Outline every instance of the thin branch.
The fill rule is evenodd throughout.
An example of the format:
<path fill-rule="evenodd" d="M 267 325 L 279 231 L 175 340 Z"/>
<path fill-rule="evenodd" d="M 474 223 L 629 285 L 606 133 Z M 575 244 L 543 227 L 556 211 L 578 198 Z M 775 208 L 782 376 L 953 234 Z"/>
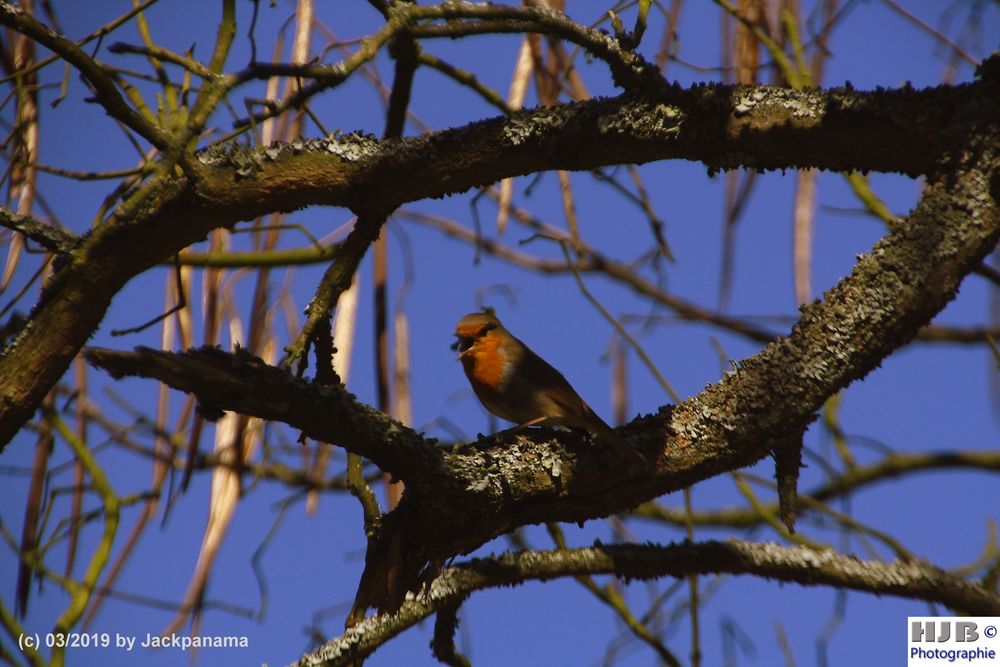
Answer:
<path fill-rule="evenodd" d="M 373 59 L 382 48 L 399 33 L 404 32 L 415 38 L 458 38 L 478 34 L 539 33 L 562 38 L 581 46 L 608 65 L 617 84 L 627 88 L 641 89 L 660 88 L 663 83 L 656 68 L 649 65 L 637 54 L 623 50 L 617 41 L 599 31 L 582 26 L 562 13 L 542 7 L 525 7 L 454 2 L 437 5 L 397 4 L 390 7 L 391 18 L 372 36 L 363 40 L 355 53 L 340 62 L 330 65 L 312 63 L 303 65 L 255 63 L 236 75 L 234 84 L 253 79 L 275 76 L 295 76 L 312 81 L 296 93 L 266 111 L 247 119 L 236 121 L 238 127 L 279 115 L 290 108 L 297 108 L 317 93 L 343 82 L 352 72 Z M 435 25 L 431 21 L 443 21 Z"/>
<path fill-rule="evenodd" d="M 386 218 L 385 214 L 373 213 L 359 215 L 355 227 L 337 251 L 336 256 L 323 276 L 307 309 L 307 319 L 297 339 L 285 348 L 287 355 L 280 365 L 287 368 L 297 363 L 297 371 L 300 376 L 305 370 L 306 356 L 310 347 L 313 343 L 322 320 L 329 320 L 341 294 L 349 288 L 354 275 L 365 253 L 378 236 Z"/>
<path fill-rule="evenodd" d="M 948 48 L 954 54 L 972 66 L 978 65 L 978 61 L 959 45 L 954 42 L 941 32 L 935 29 L 893 0 L 881 0 L 888 6 L 909 21 L 927 33 L 940 43 Z"/>
<path fill-rule="evenodd" d="M 117 54 L 135 54 L 140 55 L 174 64 L 195 75 L 207 80 L 214 80 L 218 75 L 201 63 L 191 58 L 173 52 L 168 49 L 155 45 L 141 46 L 118 42 L 107 47 L 109 52 Z"/>
<path fill-rule="evenodd" d="M 1000 286 L 1000 271 L 989 264 L 984 263 L 973 269 L 973 272 L 985 278 L 997 286 Z"/>
<path fill-rule="evenodd" d="M 677 403 L 681 402 L 681 398 L 642 347 L 606 309 L 587 288 L 575 264 L 570 258 L 567 243 L 564 241 L 559 243 L 567 263 L 572 269 L 573 275 L 580 291 L 584 296 L 602 315 L 629 344 L 641 359 L 668 396 Z"/>
<path fill-rule="evenodd" d="M 0 207 L 0 225 L 21 233 L 50 251 L 60 255 L 68 255 L 77 244 L 78 239 L 70 233 L 26 215 L 19 215 L 5 207 Z"/>
<path fill-rule="evenodd" d="M 342 244 L 339 243 L 325 246 L 312 246 L 299 248 L 250 251 L 230 251 L 186 252 L 178 256 L 179 263 L 183 266 L 192 266 L 218 268 L 256 268 L 305 265 L 330 262 L 335 259 Z"/>
<path fill-rule="evenodd" d="M 976 471 L 1000 472 L 1000 453 L 969 451 L 940 451 L 942 452 L 892 454 L 880 462 L 867 466 L 854 468 L 839 474 L 836 478 L 802 495 L 800 501 L 811 506 L 815 504 L 848 495 L 858 490 L 884 481 L 909 475 L 913 473 L 954 469 Z M 743 508 L 730 508 L 710 511 L 694 512 L 693 519 L 697 525 L 707 526 L 743 528 L 757 525 L 764 520 L 760 511 Z M 642 504 L 631 512 L 633 516 L 667 522 L 682 527 L 685 522 L 685 514 L 682 509 L 667 507 L 655 502 Z M 777 513 L 778 507 L 776 503 L 764 506 L 768 512 Z"/>
<path fill-rule="evenodd" d="M 449 219 L 404 209 L 395 214 L 439 230 L 448 235 L 478 246 L 481 250 L 515 264 L 550 274 L 573 272 L 574 266 L 578 271 L 603 273 L 612 279 L 627 285 L 640 294 L 670 308 L 682 319 L 705 322 L 719 326 L 758 342 L 770 342 L 777 334 L 757 326 L 745 320 L 716 312 L 662 290 L 656 284 L 642 276 L 627 265 L 607 257 L 584 243 L 581 247 L 581 257 L 574 263 L 563 261 L 544 259 L 523 253 L 493 239 L 476 236 L 474 231 Z M 562 232 L 552 227 L 531 225 L 552 238 L 560 238 Z M 515 208 L 512 212 L 521 220 L 520 210 Z"/>
<path fill-rule="evenodd" d="M 657 634 L 650 629 L 643 620 L 638 619 L 630 609 L 624 597 L 612 582 L 602 587 L 598 585 L 590 575 L 577 575 L 576 579 L 581 585 L 610 608 L 626 626 L 633 635 L 648 645 L 658 656 L 663 663 L 669 667 L 681 667 L 681 663 L 665 645 Z M 568 549 L 564 535 L 558 524 L 550 523 L 547 528 L 555 543 L 557 548 L 564 550 Z"/>
<path fill-rule="evenodd" d="M 434 657 L 441 663 L 453 667 L 471 667 L 471 662 L 457 650 L 454 638 L 459 623 L 457 615 L 461 600 L 452 605 L 442 608 L 437 612 L 431 646 Z"/>
<path fill-rule="evenodd" d="M 129 105 L 122 97 L 114 80 L 100 63 L 90 57 L 76 44 L 42 24 L 29 14 L 3 0 L 0 4 L 0 23 L 30 37 L 55 53 L 75 67 L 94 88 L 98 100 L 110 115 L 147 140 L 153 145 L 162 150 L 167 149 L 171 144 L 170 136 Z"/>
<path fill-rule="evenodd" d="M 421 65 L 438 71 L 460 84 L 469 88 L 475 92 L 487 102 L 505 114 L 510 114 L 513 110 L 498 92 L 479 81 L 475 74 L 454 66 L 434 55 L 421 51 L 418 55 L 418 61 Z"/>
<path fill-rule="evenodd" d="M 176 282 L 176 288 L 178 296 L 177 302 L 170 308 L 142 324 L 136 326 L 123 329 L 114 329 L 110 332 L 112 336 L 122 336 L 140 332 L 168 318 L 175 313 L 183 311 L 187 306 L 187 302 L 183 285 L 181 265 L 177 256 L 175 254 L 174 263 L 174 275 Z"/>
<path fill-rule="evenodd" d="M 100 172 L 96 171 L 86 172 L 61 168 L 39 163 L 33 163 L 31 166 L 39 171 L 75 180 L 83 181 L 111 179 L 118 179 L 126 177 L 139 175 L 143 173 L 143 167 L 130 168 Z"/>
<path fill-rule="evenodd" d="M 84 576 L 79 586 L 71 586 L 67 589 L 70 599 L 69 604 L 54 626 L 54 632 L 65 634 L 79 622 L 91 598 L 99 577 L 109 559 L 112 546 L 116 535 L 120 517 L 119 512 L 122 502 L 121 498 L 115 493 L 102 469 L 98 465 L 91 452 L 59 415 L 53 412 L 49 416 L 56 430 L 69 445 L 78 461 L 82 464 L 102 502 L 104 519 L 104 526 L 99 542 L 94 548 Z M 57 646 L 53 650 L 52 658 L 53 664 L 61 664 L 65 648 Z"/>
<path fill-rule="evenodd" d="M 380 526 L 382 514 L 376 497 L 371 487 L 364 477 L 362 467 L 362 459 L 360 455 L 348 452 L 347 461 L 346 485 L 349 492 L 358 499 L 362 507 L 365 533 L 369 537 L 375 534 Z"/>
<path fill-rule="evenodd" d="M 11 645 L 18 645 L 20 639 L 26 636 L 24 628 L 20 623 L 14 613 L 10 611 L 4 602 L 0 599 L 0 625 L 4 628 L 11 639 Z M 31 646 L 25 646 L 22 650 L 22 654 L 27 658 L 32 667 L 45 667 L 50 664 L 45 661 L 35 648 Z M 0 658 L 4 655 L 5 648 L 0 647 Z M 18 664 L 11 661 L 12 666 Z"/>
<path fill-rule="evenodd" d="M 130 20 L 135 16 L 157 2 L 159 0 L 146 0 L 112 21 L 102 26 L 85 37 L 75 43 L 81 47 L 95 39 L 102 38 Z M 0 80 L 0 83 L 6 83 L 19 77 L 25 77 L 61 58 L 58 54 L 54 54 L 25 68 L 14 72 Z"/>

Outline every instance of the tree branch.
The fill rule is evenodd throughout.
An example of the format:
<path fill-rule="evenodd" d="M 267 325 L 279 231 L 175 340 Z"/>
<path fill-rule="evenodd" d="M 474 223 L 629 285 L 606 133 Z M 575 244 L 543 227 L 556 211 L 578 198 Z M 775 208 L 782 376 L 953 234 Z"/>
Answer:
<path fill-rule="evenodd" d="M 339 246 L 335 257 L 327 268 L 307 309 L 307 320 L 296 340 L 286 347 L 286 356 L 282 363 L 283 368 L 297 365 L 297 374 L 301 376 L 306 367 L 309 347 L 315 343 L 316 336 L 325 329 L 329 333 L 329 325 L 332 314 L 342 293 L 348 289 L 360 263 L 372 243 L 377 239 L 386 219 L 386 214 L 378 212 L 367 212 L 358 216 L 355 226 L 344 243 Z"/>
<path fill-rule="evenodd" d="M 340 385 L 318 385 L 291 377 L 287 372 L 267 364 L 242 349 L 233 354 L 210 347 L 179 354 L 162 352 L 140 347 L 133 353 L 94 348 L 85 351 L 86 360 L 117 377 L 136 375 L 160 378 L 169 385 L 197 395 L 205 407 L 238 411 L 244 414 L 285 422 L 301 430 L 312 439 L 341 445 L 349 451 L 360 454 L 405 479 L 409 469 L 424 470 L 438 457 L 419 434 L 382 413 L 358 402 Z"/>
<path fill-rule="evenodd" d="M 247 189 L 287 192 L 297 206 L 320 203 L 357 208 L 359 187 L 393 205 L 461 192 L 508 177 L 549 170 L 587 170 L 614 164 L 639 164 L 668 158 L 702 162 L 712 170 L 738 168 L 765 169 L 816 168 L 837 171 L 859 169 L 922 175 L 934 169 L 935 162 L 977 125 L 987 126 L 995 121 L 989 112 L 993 91 L 986 81 L 959 86 L 862 92 L 846 89 L 796 91 L 766 86 L 705 85 L 689 89 L 672 87 L 651 95 L 638 93 L 528 110 L 418 137 L 382 141 L 358 135 L 344 135 L 248 150 L 224 143 L 199 154 L 202 163 L 212 167 L 218 178 L 238 188 L 227 199 L 243 198 Z"/>
<path fill-rule="evenodd" d="M 1000 611 L 1000 598 L 981 586 L 919 561 L 885 563 L 800 547 L 785 547 L 772 543 L 753 543 L 730 539 L 723 542 L 686 543 L 666 545 L 600 545 L 590 548 L 519 552 L 457 564 L 442 571 L 426 592 L 408 599 L 396 614 L 371 617 L 297 661 L 295 667 L 333 667 L 349 664 L 368 655 L 385 642 L 439 610 L 447 610 L 474 591 L 571 576 L 610 574 L 631 579 L 678 578 L 693 574 L 721 574 L 749 575 L 808 586 L 825 586 L 941 603 L 956 611 L 977 615 L 997 615 Z"/>
<path fill-rule="evenodd" d="M 76 237 L 61 229 L 45 223 L 29 216 L 18 215 L 6 207 L 0 207 L 0 225 L 23 234 L 55 254 L 68 255 L 77 242 Z"/>

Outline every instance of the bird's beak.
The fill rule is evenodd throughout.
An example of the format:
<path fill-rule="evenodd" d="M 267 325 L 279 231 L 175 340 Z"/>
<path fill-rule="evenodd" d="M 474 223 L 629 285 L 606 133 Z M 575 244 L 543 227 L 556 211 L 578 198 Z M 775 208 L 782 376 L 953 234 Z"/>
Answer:
<path fill-rule="evenodd" d="M 460 350 L 456 360 L 461 360 L 465 355 L 469 353 L 472 348 L 471 341 L 470 340 L 464 349 L 462 349 L 462 343 L 468 341 L 465 338 L 456 334 L 459 339 L 452 345 L 452 349 Z"/>

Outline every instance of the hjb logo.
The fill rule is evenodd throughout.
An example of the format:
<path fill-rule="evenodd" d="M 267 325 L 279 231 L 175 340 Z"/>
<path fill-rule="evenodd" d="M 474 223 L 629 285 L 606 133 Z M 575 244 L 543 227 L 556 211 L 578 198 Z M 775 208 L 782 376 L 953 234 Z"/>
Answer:
<path fill-rule="evenodd" d="M 976 642 L 979 638 L 977 623 L 970 621 L 911 621 L 911 642 L 945 642 L 953 640 L 957 642 Z"/>

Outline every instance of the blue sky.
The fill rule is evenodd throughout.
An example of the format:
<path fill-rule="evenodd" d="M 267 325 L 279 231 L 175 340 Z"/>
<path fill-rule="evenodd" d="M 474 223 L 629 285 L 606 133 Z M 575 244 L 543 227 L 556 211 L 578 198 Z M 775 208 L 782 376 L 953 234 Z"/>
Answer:
<path fill-rule="evenodd" d="M 444 417 L 469 437 L 490 428 L 448 346 L 455 321 L 477 306 L 476 290 L 502 284 L 516 297 L 511 304 L 495 290 L 486 293 L 509 329 L 564 373 L 595 410 L 610 420 L 610 366 L 605 355 L 613 330 L 581 295 L 570 276 L 542 277 L 486 256 L 476 264 L 472 248 L 406 221 L 394 221 L 390 233 L 392 302 L 403 280 L 404 235 L 413 251 L 415 280 L 406 297 L 413 353 L 414 425 L 444 439 L 450 434 L 432 425 Z M 897 352 L 844 395 L 840 418 L 861 463 L 875 461 L 886 447 L 901 452 L 996 449 L 998 435 L 996 369 L 985 347 L 915 345 Z M 362 568 L 364 548 L 359 507 L 351 497 L 325 495 L 316 516 L 306 516 L 302 502 L 292 504 L 261 560 L 269 591 L 266 615 L 260 620 L 211 609 L 204 614 L 203 633 L 246 635 L 251 648 L 240 652 L 205 651 L 200 664 L 286 664 L 309 646 L 305 630 L 314 615 L 332 609 L 319 625 L 327 637 L 338 633 Z M 537 664 L 600 665 L 610 633 L 622 634 L 610 611 L 573 581 L 558 581 L 474 594 L 462 608 L 462 648 L 477 665 Z M 861 491 L 838 509 L 899 537 L 914 553 L 947 568 L 972 562 L 986 545 L 988 522 L 998 520 L 996 478 L 982 473 L 917 474 Z M 726 629 L 734 623 L 755 649 L 739 653 L 737 665 L 782 664 L 774 627 L 784 626 L 798 665 L 816 663 L 816 640 L 835 620 L 839 593 L 741 578 L 704 578 L 701 585 L 714 590 L 702 607 L 702 648 L 706 665 L 723 663 Z M 641 171 L 678 262 L 665 268 L 670 291 L 713 308 L 719 284 L 724 179 L 699 165 L 675 161 L 644 166 Z M 850 3 L 847 18 L 831 42 L 825 84 L 851 83 L 857 88 L 936 85 L 945 69 L 941 51 L 926 33 L 876 0 Z M 794 173 L 762 175 L 739 229 L 730 313 L 793 316 L 791 231 Z M 155 598 L 179 601 L 196 560 L 207 510 L 209 477 L 201 474 L 164 523 L 147 531 L 116 588 Z M 84 87 L 71 76 L 69 97 L 53 110 L 42 103 L 41 161 L 75 169 L 113 169 L 134 165 L 135 153 L 99 109 L 82 102 Z M 279 515 L 276 505 L 293 495 L 292 489 L 251 483 L 231 526 L 209 585 L 209 598 L 257 612 L 261 598 L 250 559 Z M 856 254 L 868 250 L 884 231 L 876 220 L 843 211 L 860 207 L 839 174 L 824 174 L 819 178 L 812 282 L 817 296 L 851 270 Z M 905 616 L 929 613 L 925 604 L 851 593 L 827 647 L 830 664 L 899 664 Z M 738 360 L 756 351 L 755 344 L 699 324 L 669 322 L 637 334 L 654 363 L 685 398 L 721 376 L 713 334 L 729 358 Z M 651 243 L 640 212 L 585 174 L 572 174 L 582 233 L 591 245 L 624 262 L 637 258 Z M 110 329 L 135 325 L 160 312 L 167 268 L 147 272 L 122 291 L 91 344 L 122 348 L 160 344 L 157 329 L 124 338 L 110 338 Z M 196 44 L 196 56 L 208 57 L 218 13 L 216 2 L 160 2 L 148 15 L 155 38 L 177 51 Z M 435 130 L 495 115 L 494 110 L 431 70 L 417 74 L 412 109 Z M 426 43 L 426 50 L 472 69 L 482 81 L 505 93 L 519 41 L 508 36 Z M 356 79 L 315 101 L 313 109 L 329 128 L 382 133 L 383 110 L 371 87 Z M 110 187 L 41 175 L 39 186 L 65 226 L 82 233 Z M 682 59 L 704 65 L 717 64 L 719 10 L 713 3 L 684 3 L 680 27 Z M 365 260 L 357 342 L 349 387 L 363 401 L 375 403 L 372 339 L 371 258 Z M 142 636 L 161 631 L 173 614 L 111 599 L 91 630 Z M 984 280 L 971 275 L 937 322 L 969 326 L 989 321 L 991 295 Z M 125 1 L 54 2 L 62 24 L 72 36 L 84 35 L 129 7 Z M 428 648 L 430 620 L 377 651 L 369 665 L 434 664 Z M 70 665 L 175 665 L 187 660 L 177 653 L 82 649 L 68 653 Z M 529 178 L 517 181 L 516 201 L 551 223 L 564 226 L 555 174 L 545 174 L 528 194 Z M 321 7 L 318 15 L 342 38 L 367 34 L 379 17 L 361 1 Z M 115 488 L 124 493 L 142 490 L 150 477 L 149 461 L 115 450 L 100 455 Z M 629 359 L 629 415 L 651 412 L 669 400 L 633 353 Z M 896 213 L 905 214 L 919 195 L 920 183 L 902 176 L 873 174 L 872 187 Z M 624 287 L 588 275 L 587 285 L 614 315 L 649 313 L 649 306 Z M 64 594 L 48 582 L 41 594 L 34 590 L 24 628 L 42 634 L 66 604 Z M 19 535 L 27 478 L 8 475 L 0 486 L 0 514 L 7 529 Z M 706 510 L 741 503 L 731 479 L 722 476 L 694 487 L 695 507 Z M 90 375 L 94 397 L 106 386 L 152 412 L 153 382 L 110 382 L 96 370 Z M 262 55 L 269 53 L 276 28 L 292 13 L 288 2 L 262 3 L 257 36 Z M 351 218 L 345 209 L 309 209 L 289 216 L 320 237 Z M 409 206 L 470 224 L 470 194 Z M 23 431 L 4 452 L 0 466 L 29 466 L 35 435 Z M 804 520 L 802 532 L 870 558 L 858 541 L 848 542 L 832 527 Z M 606 521 L 565 527 L 573 547 L 612 537 Z M 293 293 L 299 308 L 304 307 L 323 267 L 296 269 Z M 16 558 L 0 548 L 0 595 L 8 606 L 13 601 Z M 628 586 L 628 598 L 638 613 L 673 581 Z M 605 66 L 580 65 L 592 94 L 614 94 Z M 628 526 L 641 540 L 670 541 L 683 536 L 671 529 L 629 520 Z M 979 21 L 984 43 L 1000 32 L 1000 8 L 986 3 Z M 619 665 L 655 665 L 652 651 L 631 640 Z M 945 2 L 906 2 L 908 10 L 937 26 Z M 670 64 L 666 76 L 687 85 L 717 76 Z M 683 620 L 666 641 L 686 663 L 690 630 Z M 695 537 L 775 539 L 771 533 L 704 529 Z M 601 2 L 569 2 L 571 15 L 589 23 L 600 16 Z M 829 438 L 814 424 L 806 444 L 821 456 L 832 458 Z M 246 39 L 240 36 L 227 67 L 237 69 L 248 60 Z M 530 527 L 523 534 L 532 546 L 551 547 L 543 527 Z M 98 523 L 84 530 L 80 554 L 88 554 L 99 536 Z M 820 465 L 803 470 L 802 487 L 808 489 L 824 479 Z M 485 229 L 492 230 L 495 209 L 485 199 L 478 204 Z M 513 247 L 530 233 L 513 225 L 502 239 Z M 655 50 L 660 26 L 657 16 L 642 49 Z M 522 250 L 554 257 L 559 251 L 534 242 Z M 58 442 L 52 465 L 70 461 L 68 448 Z M 250 2 L 239 2 L 241 35 L 249 21 Z M 392 69 L 384 55 L 377 60 L 384 82 L 390 82 Z M 240 286 L 245 312 L 253 280 L 244 278 Z M 503 538 L 482 548 L 481 554 L 510 548 Z M 770 480 L 773 470 L 766 460 L 751 471 Z M 108 40 L 138 41 L 130 26 Z M 125 512 L 119 546 L 138 512 Z M 239 90 L 235 102 L 262 94 L 252 86 Z M 60 81 L 62 67 L 45 69 L 45 81 Z M 289 233 L 285 245 L 305 245 L 305 239 Z M 66 487 L 71 479 L 64 471 L 52 484 Z M 962 64 L 957 79 L 970 80 L 971 68 Z M 662 503 L 679 507 L 681 496 L 666 496 Z M 55 511 L 65 513 L 69 499 L 60 496 Z M 61 546 L 51 562 L 62 564 Z"/>

